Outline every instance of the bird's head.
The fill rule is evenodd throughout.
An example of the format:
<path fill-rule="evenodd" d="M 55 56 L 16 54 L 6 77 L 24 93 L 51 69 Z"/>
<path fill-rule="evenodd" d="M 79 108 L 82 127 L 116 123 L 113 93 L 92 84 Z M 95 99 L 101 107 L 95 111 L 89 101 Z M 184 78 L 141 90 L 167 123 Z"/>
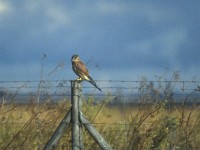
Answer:
<path fill-rule="evenodd" d="M 77 55 L 73 55 L 71 59 L 72 62 L 79 61 L 80 59 L 81 58 Z"/>

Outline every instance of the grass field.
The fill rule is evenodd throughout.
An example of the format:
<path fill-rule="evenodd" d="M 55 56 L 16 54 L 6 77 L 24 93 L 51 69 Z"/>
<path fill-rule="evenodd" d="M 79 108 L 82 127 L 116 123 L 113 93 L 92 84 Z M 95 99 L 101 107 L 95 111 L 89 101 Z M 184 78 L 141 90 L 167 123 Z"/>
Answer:
<path fill-rule="evenodd" d="M 130 105 L 124 106 L 113 106 L 105 103 L 93 104 L 93 99 L 92 98 L 83 103 L 83 112 L 110 145 L 114 150 L 129 149 L 141 149 L 139 150 L 148 149 L 200 149 L 200 107 L 197 105 L 188 106 L 184 105 L 180 105 L 176 106 L 175 104 L 170 109 L 166 108 L 166 103 L 162 102 L 154 104 L 131 106 Z M 2 104 L 0 110 L 0 149 L 42 149 L 70 107 L 70 103 L 65 101 L 57 103 L 51 104 L 47 102 L 39 105 L 33 102 L 28 104 L 21 105 L 12 103 L 8 104 Z M 83 134 L 84 148 L 87 150 L 100 149 L 98 146 L 85 130 L 83 128 Z M 57 149 L 71 149 L 71 126 L 60 141 Z"/>

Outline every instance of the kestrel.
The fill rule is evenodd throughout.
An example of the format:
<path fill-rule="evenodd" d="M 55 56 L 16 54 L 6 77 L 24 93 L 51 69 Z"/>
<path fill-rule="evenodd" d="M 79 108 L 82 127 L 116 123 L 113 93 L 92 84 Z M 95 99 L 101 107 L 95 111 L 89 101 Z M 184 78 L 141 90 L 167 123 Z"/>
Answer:
<path fill-rule="evenodd" d="M 77 55 L 73 55 L 71 59 L 72 63 L 72 67 L 73 71 L 80 77 L 76 80 L 85 80 L 89 82 L 95 86 L 95 87 L 101 91 L 101 89 L 97 86 L 95 82 L 91 77 L 86 67 L 82 61 L 81 61 L 79 56 Z"/>

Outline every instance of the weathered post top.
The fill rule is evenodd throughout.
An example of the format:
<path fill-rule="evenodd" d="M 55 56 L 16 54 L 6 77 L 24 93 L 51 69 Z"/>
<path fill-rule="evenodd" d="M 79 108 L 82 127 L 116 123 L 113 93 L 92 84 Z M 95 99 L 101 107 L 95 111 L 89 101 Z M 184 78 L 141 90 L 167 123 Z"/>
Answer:
<path fill-rule="evenodd" d="M 78 96 L 79 98 L 81 91 L 82 93 L 81 85 L 81 81 L 77 80 L 72 80 L 71 83 L 71 102 L 73 105 L 73 100 L 77 98 L 78 100 Z"/>

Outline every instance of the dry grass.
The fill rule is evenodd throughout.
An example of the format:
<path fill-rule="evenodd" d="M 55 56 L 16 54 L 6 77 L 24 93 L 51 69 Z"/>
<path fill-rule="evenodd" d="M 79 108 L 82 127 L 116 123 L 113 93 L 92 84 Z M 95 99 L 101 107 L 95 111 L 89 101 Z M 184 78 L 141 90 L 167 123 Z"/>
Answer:
<path fill-rule="evenodd" d="M 83 112 L 103 136 L 113 149 L 165 149 L 169 148 L 180 149 L 189 149 L 191 148 L 196 149 L 200 148 L 200 110 L 199 106 L 177 106 L 169 110 L 166 108 L 164 103 L 141 106 L 128 106 L 124 108 L 116 106 L 98 105 L 93 105 L 92 102 L 85 102 L 83 105 Z M 70 103 L 66 102 L 61 102 L 57 104 L 50 104 L 46 103 L 38 105 L 32 103 L 28 105 L 16 105 L 12 104 L 1 106 L 0 115 L 0 149 L 41 149 L 46 143 L 70 107 Z M 71 136 L 70 129 L 68 129 L 66 134 L 60 141 L 58 149 L 70 149 L 71 143 Z M 85 149 L 100 149 L 84 129 L 83 136 L 84 134 L 84 143 Z"/>

